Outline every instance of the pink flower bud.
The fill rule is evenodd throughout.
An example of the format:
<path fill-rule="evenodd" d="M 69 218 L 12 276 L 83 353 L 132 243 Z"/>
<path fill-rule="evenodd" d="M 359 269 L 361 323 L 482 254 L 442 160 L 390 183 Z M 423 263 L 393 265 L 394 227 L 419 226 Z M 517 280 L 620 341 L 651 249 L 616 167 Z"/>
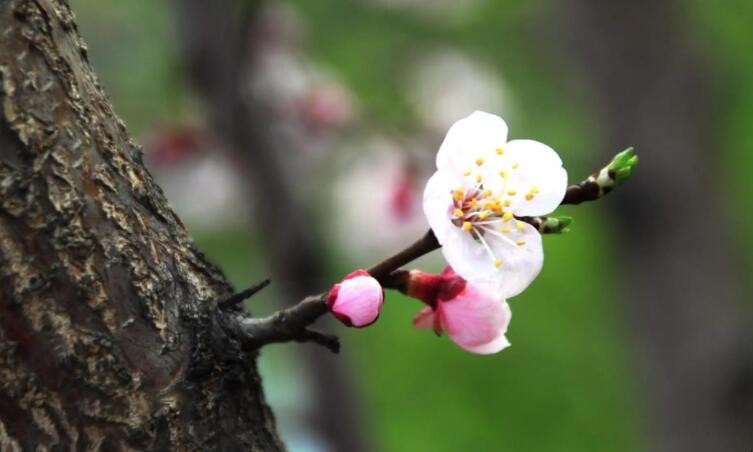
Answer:
<path fill-rule="evenodd" d="M 346 325 L 359 328 L 367 326 L 377 321 L 384 299 L 384 292 L 378 281 L 363 270 L 356 270 L 348 275 L 339 283 L 334 285 L 327 295 L 327 302 L 334 316 Z"/>
<path fill-rule="evenodd" d="M 509 306 L 494 287 L 466 281 L 456 273 L 448 266 L 440 275 L 429 274 L 414 270 L 401 275 L 403 280 L 397 285 L 403 293 L 423 301 L 428 306 L 418 313 L 413 321 L 416 328 L 433 328 L 437 336 L 446 331 L 451 340 L 464 349 L 473 353 L 486 354 L 496 353 L 510 345 L 505 336 L 511 317 Z"/>

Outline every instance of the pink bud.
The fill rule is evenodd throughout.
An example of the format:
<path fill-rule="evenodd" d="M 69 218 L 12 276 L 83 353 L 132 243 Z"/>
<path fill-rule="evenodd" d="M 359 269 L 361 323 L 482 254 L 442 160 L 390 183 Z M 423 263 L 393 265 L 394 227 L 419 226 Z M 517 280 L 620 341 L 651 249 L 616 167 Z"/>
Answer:
<path fill-rule="evenodd" d="M 345 277 L 340 283 L 333 286 L 327 297 L 327 302 L 334 316 L 346 325 L 359 328 L 367 326 L 377 321 L 384 299 L 384 292 L 378 281 L 363 270 L 356 270 Z"/>
<path fill-rule="evenodd" d="M 418 328 L 432 328 L 438 335 L 446 331 L 451 340 L 464 349 L 473 353 L 486 354 L 496 353 L 510 345 L 505 336 L 511 317 L 509 306 L 493 287 L 469 282 L 456 274 L 451 268 L 447 267 L 439 276 L 416 271 L 407 272 L 403 276 L 401 291 L 422 301 L 428 305 L 414 317 L 414 325 Z"/>

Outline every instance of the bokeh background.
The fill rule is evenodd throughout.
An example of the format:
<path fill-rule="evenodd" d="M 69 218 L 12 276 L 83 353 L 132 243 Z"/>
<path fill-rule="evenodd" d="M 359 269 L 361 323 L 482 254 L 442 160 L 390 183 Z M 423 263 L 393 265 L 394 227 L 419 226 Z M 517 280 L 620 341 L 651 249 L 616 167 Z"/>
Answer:
<path fill-rule="evenodd" d="M 379 322 L 361 331 L 330 325 L 342 337 L 343 353 L 337 358 L 306 344 L 264 348 L 260 361 L 268 402 L 273 406 L 282 435 L 292 451 L 525 451 L 748 450 L 753 447 L 753 377 L 750 268 L 753 255 L 752 198 L 753 132 L 753 3 L 744 1 L 596 0 L 343 0 L 239 1 L 71 0 L 91 60 L 116 109 L 145 150 L 147 164 L 202 247 L 240 288 L 272 275 L 273 287 L 248 302 L 254 314 L 264 314 L 328 287 L 352 269 L 366 267 L 415 240 L 427 227 L 420 208 L 422 186 L 432 171 L 434 155 L 449 124 L 479 108 L 505 117 L 512 138 L 534 138 L 558 150 L 574 183 L 600 167 L 613 154 L 633 144 L 642 160 L 632 181 L 601 202 L 560 210 L 576 218 L 570 234 L 545 237 L 546 268 L 528 291 L 512 300 L 511 348 L 492 356 L 469 355 L 444 338 L 411 328 L 412 319 L 420 303 L 390 292 Z M 441 254 L 436 252 L 415 264 L 425 270 L 440 270 Z"/>

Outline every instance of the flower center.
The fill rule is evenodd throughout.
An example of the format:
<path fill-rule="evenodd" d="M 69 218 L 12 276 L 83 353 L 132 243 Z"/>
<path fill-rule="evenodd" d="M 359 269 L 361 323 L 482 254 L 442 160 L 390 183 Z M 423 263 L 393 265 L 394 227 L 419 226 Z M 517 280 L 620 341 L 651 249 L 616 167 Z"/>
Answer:
<path fill-rule="evenodd" d="M 489 171 L 483 172 L 485 163 L 483 158 L 479 157 L 475 161 L 476 168 L 467 169 L 463 174 L 465 188 L 459 187 L 452 191 L 453 207 L 452 223 L 470 234 L 478 242 L 483 246 L 495 267 L 503 266 L 502 260 L 497 257 L 488 243 L 489 236 L 497 237 L 514 246 L 525 246 L 525 241 L 514 237 L 524 231 L 525 227 L 523 222 L 515 218 L 512 210 L 514 205 L 520 202 L 532 201 L 539 192 L 538 187 L 532 186 L 527 192 L 523 193 L 510 186 L 511 173 L 519 168 L 519 162 L 512 162 L 505 165 L 498 165 L 499 171 L 490 173 L 501 179 L 501 184 L 497 183 L 485 185 L 484 178 L 488 176 Z M 496 158 L 504 156 L 504 151 L 501 147 L 496 149 Z M 493 190 L 487 187 L 498 187 Z"/>

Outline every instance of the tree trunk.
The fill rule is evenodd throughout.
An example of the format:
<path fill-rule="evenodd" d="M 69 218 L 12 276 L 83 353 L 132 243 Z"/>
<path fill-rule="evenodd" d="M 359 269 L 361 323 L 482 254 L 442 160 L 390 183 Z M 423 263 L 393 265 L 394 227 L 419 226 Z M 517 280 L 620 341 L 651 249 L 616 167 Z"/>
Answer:
<path fill-rule="evenodd" d="M 706 65 L 693 46 L 681 2 L 674 0 L 557 0 L 557 20 L 569 41 L 570 55 L 582 66 L 585 80 L 592 92 L 606 142 L 604 149 L 635 145 L 642 161 L 630 183 L 630 187 L 609 203 L 618 219 L 618 240 L 629 297 L 625 306 L 639 364 L 640 387 L 646 390 L 650 415 L 647 423 L 652 449 L 671 452 L 697 450 L 749 450 L 753 445 L 753 353 L 750 330 L 744 321 L 742 275 L 735 263 L 736 237 L 719 206 L 723 205 L 716 163 L 718 152 L 713 124 L 716 98 Z"/>
<path fill-rule="evenodd" d="M 79 36 L 70 10 L 65 0 L 1 0 L 0 5 L 0 97 L 2 105 L 0 128 L 0 450 L 60 449 L 74 450 L 282 450 L 272 415 L 265 402 L 255 364 L 255 351 L 243 351 L 235 334 L 237 311 L 220 311 L 213 301 L 232 290 L 223 275 L 198 249 L 143 166 L 140 148 L 131 141 L 121 120 L 116 117 L 86 58 L 86 47 Z"/>

